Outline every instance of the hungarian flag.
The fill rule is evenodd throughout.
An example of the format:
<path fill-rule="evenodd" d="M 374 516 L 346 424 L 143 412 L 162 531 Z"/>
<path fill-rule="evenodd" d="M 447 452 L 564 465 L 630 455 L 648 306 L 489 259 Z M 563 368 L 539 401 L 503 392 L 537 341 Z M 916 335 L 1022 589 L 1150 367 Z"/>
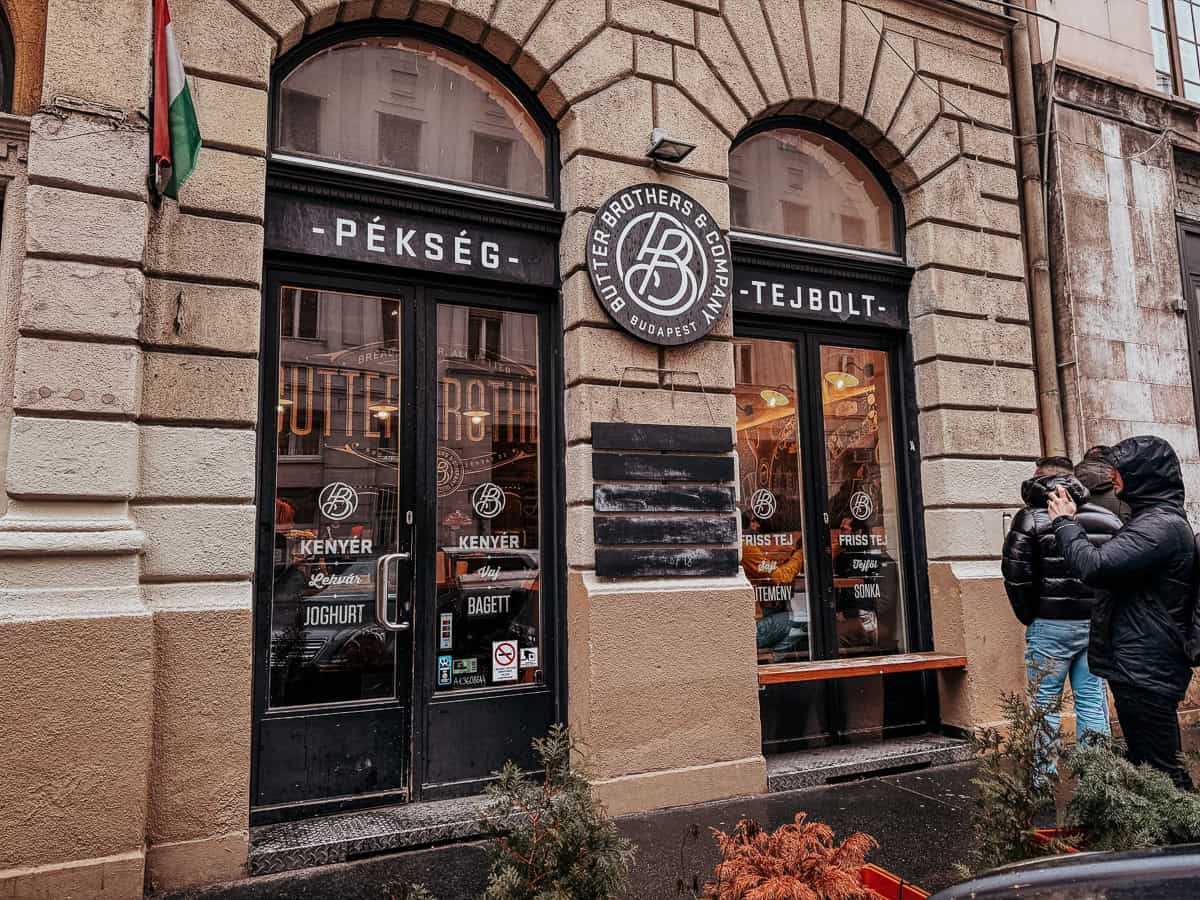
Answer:
<path fill-rule="evenodd" d="M 176 42 L 166 0 L 155 0 L 153 122 L 153 161 L 155 186 L 159 193 L 177 199 L 180 189 L 195 167 L 201 147 L 201 139 L 194 107 Z"/>

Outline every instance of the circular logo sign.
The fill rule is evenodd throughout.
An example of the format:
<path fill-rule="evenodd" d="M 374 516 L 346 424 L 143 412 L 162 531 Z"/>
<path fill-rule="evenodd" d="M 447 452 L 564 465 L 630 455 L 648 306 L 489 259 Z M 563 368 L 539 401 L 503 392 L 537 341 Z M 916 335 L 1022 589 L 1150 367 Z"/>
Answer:
<path fill-rule="evenodd" d="M 711 214 L 692 197 L 673 187 L 645 183 L 628 187 L 610 197 L 595 215 L 588 237 L 587 254 L 589 271 L 594 290 L 611 318 L 626 331 L 648 342 L 661 345 L 681 345 L 697 340 L 713 329 L 731 303 L 730 257 L 727 241 Z"/>
<path fill-rule="evenodd" d="M 849 508 L 852 516 L 857 520 L 864 521 L 870 518 L 874 511 L 873 502 L 871 496 L 867 493 L 863 491 L 857 491 L 851 495 L 849 502 Z"/>
<path fill-rule="evenodd" d="M 500 486 L 492 482 L 484 482 L 476 487 L 472 493 L 471 501 L 476 514 L 485 519 L 492 519 L 499 515 L 505 508 L 505 494 Z"/>
<path fill-rule="evenodd" d="M 763 488 L 756 491 L 751 498 L 751 508 L 755 516 L 763 521 L 769 519 L 774 515 L 777 510 L 777 503 L 775 495 L 768 489 Z"/>
<path fill-rule="evenodd" d="M 465 472 L 465 466 L 461 457 L 452 449 L 440 446 L 437 450 L 436 463 L 436 491 L 439 498 L 448 496 L 458 491 L 462 484 Z"/>
<path fill-rule="evenodd" d="M 321 514 L 326 518 L 333 521 L 341 521 L 351 516 L 358 509 L 358 496 L 356 492 L 350 485 L 343 482 L 334 482 L 325 486 L 320 493 L 318 499 L 318 504 Z"/>

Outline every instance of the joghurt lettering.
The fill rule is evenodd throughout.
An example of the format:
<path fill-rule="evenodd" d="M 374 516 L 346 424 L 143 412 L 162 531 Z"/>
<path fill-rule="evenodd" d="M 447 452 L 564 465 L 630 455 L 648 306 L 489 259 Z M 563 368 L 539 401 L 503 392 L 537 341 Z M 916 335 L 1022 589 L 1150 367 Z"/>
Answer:
<path fill-rule="evenodd" d="M 731 299 L 730 255 L 726 238 L 709 212 L 688 194 L 664 185 L 638 184 L 612 195 L 595 215 L 588 238 L 587 253 L 589 271 L 594 290 L 611 317 L 625 330 L 648 342 L 661 345 L 678 345 L 692 342 L 710 332 L 726 311 Z"/>
<path fill-rule="evenodd" d="M 328 604 L 326 605 L 310 605 L 305 610 L 305 619 L 303 625 L 307 627 L 312 626 L 345 625 L 360 624 L 364 623 L 365 604 L 336 605 Z"/>

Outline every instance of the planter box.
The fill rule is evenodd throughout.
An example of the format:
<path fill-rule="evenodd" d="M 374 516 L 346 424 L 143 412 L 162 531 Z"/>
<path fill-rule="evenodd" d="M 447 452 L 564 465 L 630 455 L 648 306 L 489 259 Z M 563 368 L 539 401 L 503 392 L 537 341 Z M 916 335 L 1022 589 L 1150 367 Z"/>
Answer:
<path fill-rule="evenodd" d="M 1073 845 L 1071 841 L 1078 841 L 1083 835 L 1078 829 L 1037 829 L 1034 834 L 1036 840 L 1040 843 L 1048 846 L 1052 839 L 1057 839 L 1065 843 L 1064 853 L 1070 854 L 1082 852 Z"/>
<path fill-rule="evenodd" d="M 930 897 L 929 893 L 909 883 L 887 871 L 874 865 L 868 864 L 860 868 L 860 875 L 864 885 L 879 893 L 887 900 L 926 900 Z"/>

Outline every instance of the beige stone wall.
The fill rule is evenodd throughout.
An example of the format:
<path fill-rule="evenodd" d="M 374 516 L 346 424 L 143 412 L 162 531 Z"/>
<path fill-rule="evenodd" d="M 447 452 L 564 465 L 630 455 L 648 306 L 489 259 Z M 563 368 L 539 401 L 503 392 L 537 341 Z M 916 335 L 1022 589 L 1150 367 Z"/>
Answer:
<path fill-rule="evenodd" d="M 613 329 L 590 290 L 581 252 L 589 218 L 606 195 L 635 180 L 663 181 L 690 191 L 727 225 L 727 148 L 747 123 L 778 112 L 802 114 L 841 127 L 875 153 L 903 193 L 914 282 L 911 304 L 930 559 L 974 573 L 952 588 L 937 647 L 977 649 L 980 620 L 990 629 L 984 663 L 1019 652 L 1018 634 L 995 613 L 1001 513 L 1038 448 L 1004 28 L 986 15 L 906 0 L 691 3 L 588 0 L 377 0 L 172 0 L 172 12 L 207 148 L 179 203 L 151 209 L 145 193 L 149 31 L 148 4 L 119 0 L 50 0 L 43 98 L 52 108 L 34 117 L 12 377 L 14 412 L 6 471 L 9 505 L 0 527 L 0 653 L 21 698 L 2 713 L 23 723 L 0 766 L 0 821 L 23 823 L 0 864 L 0 888 L 24 879 L 96 878 L 116 866 L 112 896 L 132 896 L 132 883 L 166 887 L 235 876 L 244 866 L 248 810 L 254 466 L 267 96 L 272 60 L 310 33 L 371 14 L 445 28 L 512 66 L 556 119 L 562 137 L 564 408 L 567 437 L 570 718 L 590 746 L 599 794 L 620 811 L 762 791 L 750 586 L 740 577 L 665 585 L 604 582 L 591 572 L 590 423 L 601 420 L 696 424 L 696 389 L 708 392 L 714 423 L 733 425 L 731 320 L 698 344 L 659 352 Z M 700 145 L 684 166 L 654 169 L 643 156 L 651 129 L 658 124 Z M 946 686 L 948 708 L 965 708 L 964 725 L 987 716 L 995 679 Z M 660 607 L 689 609 L 687 646 L 705 648 L 704 659 L 662 645 Z M 55 679 L 92 703 L 87 717 L 45 695 L 49 658 Z M 37 765 L 76 772 L 86 749 L 84 776 L 46 792 Z M 649 366 L 653 373 L 619 387 L 625 366 Z M 658 651 L 661 673 L 630 665 Z M 677 369 L 701 373 L 673 386 Z"/>
<path fill-rule="evenodd" d="M 1058 57 L 1061 63 L 1087 71 L 1099 73 L 1129 84 L 1151 90 L 1155 88 L 1155 66 L 1152 47 L 1149 10 L 1146 0 L 1055 0 L 1031 5 L 1061 22 Z M 1053 47 L 1054 25 L 1043 21 L 1037 25 L 1041 39 L 1042 60 L 1049 61 Z"/>

